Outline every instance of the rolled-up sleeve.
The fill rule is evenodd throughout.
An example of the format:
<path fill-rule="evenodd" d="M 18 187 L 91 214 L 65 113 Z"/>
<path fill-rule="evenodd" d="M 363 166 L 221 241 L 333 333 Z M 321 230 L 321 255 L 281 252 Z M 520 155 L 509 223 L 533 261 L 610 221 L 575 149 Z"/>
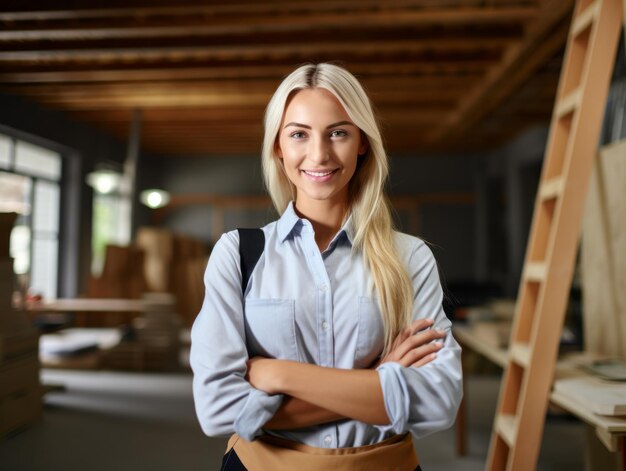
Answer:
<path fill-rule="evenodd" d="M 380 429 L 401 433 L 409 431 L 417 438 L 448 428 L 453 424 L 463 394 L 462 387 L 461 351 L 451 332 L 451 325 L 442 308 L 443 294 L 435 260 L 429 248 L 421 240 L 411 254 L 408 266 L 414 289 L 414 302 L 413 319 L 424 318 L 431 318 L 435 321 L 433 327 L 447 332 L 443 347 L 437 353 L 436 359 L 421 367 L 404 367 L 397 363 L 387 362 L 377 368 L 381 383 L 386 410 L 391 424 Z"/>
<path fill-rule="evenodd" d="M 193 372 L 193 392 L 196 411 L 202 429 L 206 435 L 213 436 L 229 435 L 235 432 L 248 441 L 263 433 L 261 429 L 274 414 L 282 402 L 282 395 L 269 395 L 252 387 L 245 378 L 248 353 L 246 348 L 238 244 L 238 233 L 234 231 L 223 235 L 214 247 L 205 272 L 205 297 L 201 310 L 192 326 L 190 361 Z"/>

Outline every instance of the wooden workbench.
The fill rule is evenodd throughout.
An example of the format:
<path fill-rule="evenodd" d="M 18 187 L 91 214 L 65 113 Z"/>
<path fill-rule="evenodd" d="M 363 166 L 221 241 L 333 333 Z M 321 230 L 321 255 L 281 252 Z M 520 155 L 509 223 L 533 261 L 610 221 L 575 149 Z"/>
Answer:
<path fill-rule="evenodd" d="M 615 399 L 622 401 L 624 397 L 621 393 L 626 394 L 626 383 L 605 382 L 599 381 L 593 376 L 580 368 L 581 363 L 592 361 L 591 355 L 577 354 L 565 357 L 557 363 L 554 386 L 550 398 L 551 402 L 582 420 L 594 429 L 597 436 L 610 452 L 621 452 L 622 470 L 626 464 L 626 452 L 625 448 L 626 426 L 626 417 L 601 415 L 594 412 L 594 405 L 589 401 L 580 400 L 580 393 L 575 382 L 569 381 L 573 378 L 580 378 L 585 380 L 594 381 L 594 387 L 598 388 L 599 393 L 609 390 L 613 393 L 616 387 L 620 389 L 620 396 Z M 500 367 L 504 367 L 508 358 L 508 350 L 494 343 L 495 335 L 485 335 L 488 331 L 488 325 L 481 325 L 480 329 L 473 330 L 470 326 L 456 324 L 453 328 L 453 334 L 456 339 L 466 351 L 474 351 Z M 457 418 L 457 452 L 463 456 L 466 452 L 466 414 L 465 405 L 461 404 Z"/>

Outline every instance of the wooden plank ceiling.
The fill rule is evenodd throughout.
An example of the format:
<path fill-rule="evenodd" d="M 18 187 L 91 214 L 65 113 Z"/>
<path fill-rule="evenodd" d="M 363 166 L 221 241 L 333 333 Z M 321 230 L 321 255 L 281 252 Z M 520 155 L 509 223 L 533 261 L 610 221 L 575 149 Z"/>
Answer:
<path fill-rule="evenodd" d="M 388 148 L 393 154 L 486 149 L 500 145 L 532 124 L 549 122 L 573 2 L 569 0 L 294 0 L 198 2 L 129 0 L 50 2 L 42 0 L 4 0 L 0 6 L 0 89 L 70 114 L 124 140 L 128 135 L 133 108 L 142 110 L 142 147 L 145 152 L 164 155 L 257 155 L 261 144 L 263 109 L 282 77 L 301 62 L 334 61 L 344 65 L 362 79 L 375 104 L 383 126 Z"/>

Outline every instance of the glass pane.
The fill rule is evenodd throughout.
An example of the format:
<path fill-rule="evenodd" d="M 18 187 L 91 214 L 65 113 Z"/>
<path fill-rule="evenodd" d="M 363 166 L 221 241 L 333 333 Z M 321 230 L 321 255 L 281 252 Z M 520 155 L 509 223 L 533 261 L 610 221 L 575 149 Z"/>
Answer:
<path fill-rule="evenodd" d="M 10 238 L 10 254 L 14 261 L 14 270 L 16 274 L 21 275 L 27 274 L 30 268 L 30 248 L 31 232 L 28 225 L 16 224 L 12 230 Z"/>
<path fill-rule="evenodd" d="M 103 266 L 106 244 L 128 245 L 130 242 L 130 225 L 129 221 L 130 209 L 130 199 L 115 195 L 103 195 L 94 193 L 93 206 L 92 249 L 92 272 L 96 277 L 100 274 Z"/>
<path fill-rule="evenodd" d="M 10 168 L 11 160 L 11 155 L 12 141 L 9 137 L 4 135 L 0 135 L 0 168 Z"/>
<path fill-rule="evenodd" d="M 35 182 L 33 217 L 33 232 L 44 231 L 57 233 L 59 224 L 59 205 L 60 193 L 58 184 L 40 180 Z"/>
<path fill-rule="evenodd" d="M 35 239 L 33 242 L 33 254 L 30 287 L 33 292 L 41 294 L 46 299 L 55 299 L 57 295 L 57 261 L 58 243 L 56 239 Z"/>
<path fill-rule="evenodd" d="M 117 243 L 121 245 L 128 245 L 131 241 L 131 228 L 130 224 L 131 212 L 131 202 L 129 197 L 121 196 L 119 200 L 119 214 L 116 226 L 116 235 Z"/>
<path fill-rule="evenodd" d="M 17 141 L 15 169 L 19 171 L 30 175 L 43 177 L 59 181 L 61 177 L 61 158 L 60 154 L 38 146 L 22 141 Z"/>
<path fill-rule="evenodd" d="M 32 184 L 31 178 L 0 171 L 0 212 L 16 212 L 19 214 L 29 215 L 31 211 L 30 196 Z"/>

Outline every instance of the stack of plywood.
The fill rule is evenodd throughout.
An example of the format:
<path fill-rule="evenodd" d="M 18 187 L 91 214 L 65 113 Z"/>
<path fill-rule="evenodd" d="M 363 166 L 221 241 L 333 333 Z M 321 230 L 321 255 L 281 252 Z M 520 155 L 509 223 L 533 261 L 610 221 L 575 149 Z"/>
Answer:
<path fill-rule="evenodd" d="M 187 326 L 191 326 L 201 307 L 204 293 L 203 288 L 203 273 L 208 258 L 206 254 L 205 244 L 198 240 L 180 235 L 176 235 L 174 239 L 174 256 L 172 266 L 172 276 L 170 280 L 170 291 L 176 296 L 178 311 Z M 198 282 L 202 284 L 202 288 L 199 293 L 197 286 Z M 202 266 L 202 271 L 197 269 L 198 265 Z"/>
<path fill-rule="evenodd" d="M 203 284 L 203 274 L 207 261 L 206 248 L 204 242 L 184 235 L 174 234 L 166 229 L 151 227 L 140 227 L 137 232 L 135 245 L 145 252 L 144 275 L 148 283 L 148 290 L 154 292 L 168 292 L 175 295 L 177 304 L 177 310 L 186 325 L 190 326 L 200 309 L 204 295 Z"/>
<path fill-rule="evenodd" d="M 12 308 L 14 285 L 13 261 L 9 255 L 9 242 L 10 234 L 16 215 L 7 213 L 0 213 L 0 437 L 29 425 L 40 417 L 42 410 L 41 387 L 39 382 L 38 333 L 32 326 L 24 312 Z"/>
<path fill-rule="evenodd" d="M 135 245 L 144 251 L 145 255 L 144 264 L 144 276 L 147 282 L 148 290 L 152 292 L 167 292 L 170 284 L 170 265 L 172 261 L 174 237 L 172 233 L 166 229 L 150 227 L 140 227 L 137 232 Z"/>
<path fill-rule="evenodd" d="M 140 249 L 133 247 L 111 245 L 107 245 L 104 264 L 102 274 L 97 278 L 90 279 L 89 286 L 89 297 L 94 298 L 105 298 L 136 299 L 140 298 L 147 289 L 147 284 L 145 279 L 143 270 L 144 258 L 144 252 Z"/>
<path fill-rule="evenodd" d="M 595 162 L 583 222 L 583 228 L 581 244 L 581 254 L 585 350 L 593 353 L 626 360 L 626 278 L 626 199 L 626 139 L 602 149 L 598 158 Z"/>
<path fill-rule="evenodd" d="M 95 298 L 138 299 L 148 290 L 143 268 L 144 262 L 144 251 L 135 247 L 107 245 L 103 270 L 99 277 L 90 277 L 88 285 L 88 297 Z M 75 325 L 86 327 L 113 327 L 129 323 L 137 314 L 132 312 L 112 312 L 105 316 L 101 316 L 97 318 L 91 317 L 88 320 L 77 314 Z"/>
<path fill-rule="evenodd" d="M 99 278 L 91 278 L 89 282 L 88 298 L 116 298 L 133 299 L 140 298 L 146 293 L 170 293 L 176 297 L 176 311 L 187 326 L 191 326 L 201 307 L 204 295 L 203 274 L 208 258 L 204 242 L 187 236 L 175 234 L 164 228 L 142 227 L 138 229 L 134 244 L 128 247 L 111 245 L 107 246 L 103 272 Z M 129 323 L 131 319 L 136 316 L 132 313 L 112 313 L 98 319 L 90 318 L 89 327 L 106 327 Z"/>
<path fill-rule="evenodd" d="M 174 297 L 167 293 L 149 293 L 144 296 L 146 308 L 144 313 L 133 321 L 134 334 L 132 338 L 122 342 L 113 348 L 104 352 L 102 363 L 103 368 L 119 369 L 163 371 L 174 370 L 179 367 L 181 318 L 176 314 Z"/>

